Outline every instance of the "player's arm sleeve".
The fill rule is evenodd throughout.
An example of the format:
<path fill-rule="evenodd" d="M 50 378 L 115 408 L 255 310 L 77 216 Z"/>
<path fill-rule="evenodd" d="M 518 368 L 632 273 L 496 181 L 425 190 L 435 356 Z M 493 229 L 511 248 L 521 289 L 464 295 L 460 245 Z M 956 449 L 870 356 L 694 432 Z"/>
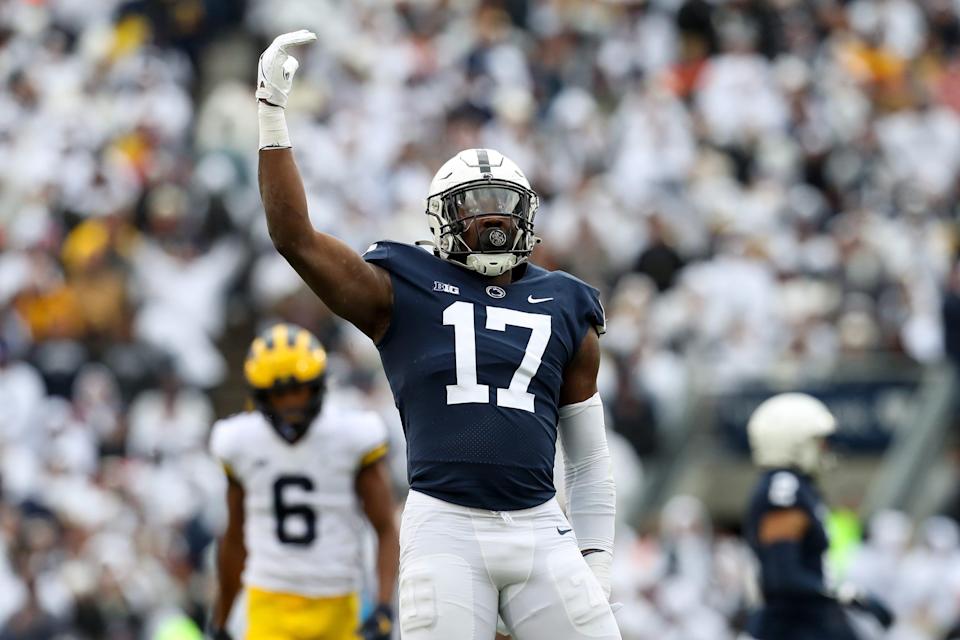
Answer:
<path fill-rule="evenodd" d="M 606 320 L 605 311 L 600 300 L 599 292 L 592 287 L 587 287 L 586 312 L 586 319 L 599 335 L 606 334 Z"/>
<path fill-rule="evenodd" d="M 242 484 L 240 480 L 236 466 L 236 454 L 234 450 L 233 441 L 230 425 L 222 421 L 218 421 L 213 427 L 210 439 L 210 451 L 212 456 L 220 463 L 229 479 L 238 483 Z"/>
<path fill-rule="evenodd" d="M 357 438 L 356 444 L 357 460 L 357 469 L 361 470 L 385 458 L 389 450 L 388 445 L 386 428 L 379 416 L 373 413 L 364 415 L 356 426 L 355 434 Z"/>
<path fill-rule="evenodd" d="M 390 243 L 384 242 L 376 242 L 369 247 L 361 256 L 366 262 L 377 265 L 390 271 L 392 266 L 392 253 Z"/>
<path fill-rule="evenodd" d="M 586 400 L 561 407 L 558 427 L 564 453 L 565 465 L 565 480 L 567 495 L 567 512 L 581 550 L 591 549 L 609 552 L 613 552 L 616 507 L 615 500 L 615 489 L 605 431 L 603 408 L 599 393 Z"/>

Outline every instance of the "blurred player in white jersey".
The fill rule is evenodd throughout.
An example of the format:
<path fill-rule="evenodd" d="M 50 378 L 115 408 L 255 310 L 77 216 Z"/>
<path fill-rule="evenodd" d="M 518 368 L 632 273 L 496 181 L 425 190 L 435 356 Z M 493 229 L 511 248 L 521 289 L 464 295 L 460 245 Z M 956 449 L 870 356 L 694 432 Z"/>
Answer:
<path fill-rule="evenodd" d="M 211 439 L 212 454 L 222 462 L 227 474 L 228 524 L 218 550 L 219 595 L 210 624 L 215 639 L 229 640 L 226 623 L 241 586 L 247 590 L 247 638 L 254 640 L 386 640 L 391 637 L 393 615 L 391 606 L 397 573 L 399 548 L 394 503 L 384 457 L 387 451 L 385 428 L 375 414 L 343 411 L 323 404 L 327 355 L 318 340 L 304 328 L 280 323 L 267 330 L 252 342 L 243 370 L 257 409 L 216 422 Z M 360 599 L 364 515 L 377 534 L 378 601 L 373 613 L 360 625 Z"/>

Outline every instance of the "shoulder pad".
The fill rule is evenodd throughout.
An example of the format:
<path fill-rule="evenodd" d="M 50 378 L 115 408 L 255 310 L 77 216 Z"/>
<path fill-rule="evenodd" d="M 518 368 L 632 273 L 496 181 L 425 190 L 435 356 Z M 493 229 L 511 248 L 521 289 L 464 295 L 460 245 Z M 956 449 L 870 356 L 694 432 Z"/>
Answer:
<path fill-rule="evenodd" d="M 606 332 L 606 322 L 605 311 L 600 300 L 600 295 L 597 289 L 576 277 L 564 271 L 554 271 L 555 276 L 562 278 L 575 293 L 575 299 L 578 305 L 582 307 L 584 316 L 600 336 Z"/>

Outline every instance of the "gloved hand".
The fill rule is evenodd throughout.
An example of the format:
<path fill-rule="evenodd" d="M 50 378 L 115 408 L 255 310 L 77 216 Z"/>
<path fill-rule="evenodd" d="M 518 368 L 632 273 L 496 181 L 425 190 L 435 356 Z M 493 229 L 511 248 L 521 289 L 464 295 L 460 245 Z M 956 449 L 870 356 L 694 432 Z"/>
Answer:
<path fill-rule="evenodd" d="M 611 593 L 611 583 L 612 553 L 600 550 L 589 550 L 584 555 L 584 559 L 591 570 L 597 579 L 600 585 L 606 600 L 609 600 Z"/>
<path fill-rule="evenodd" d="M 259 60 L 256 98 L 278 107 L 284 108 L 287 103 L 289 93 L 292 87 L 293 78 L 299 66 L 298 60 L 288 54 L 287 47 L 305 44 L 316 40 L 318 36 L 307 30 L 301 30 L 280 35 L 271 44 L 261 55 Z"/>
<path fill-rule="evenodd" d="M 389 605 L 381 604 L 375 609 L 358 630 L 358 633 L 363 640 L 390 640 L 393 627 L 393 613 L 392 609 Z"/>
<path fill-rule="evenodd" d="M 873 616 L 880 624 L 885 629 L 889 629 L 893 624 L 895 620 L 894 614 L 884 603 L 874 596 L 865 594 L 851 602 L 852 607 L 866 612 Z"/>
<path fill-rule="evenodd" d="M 863 611 L 873 616 L 885 630 L 893 625 L 895 618 L 893 613 L 881 600 L 874 596 L 863 592 L 850 585 L 845 585 L 838 590 L 837 596 L 838 600 L 842 605 Z"/>

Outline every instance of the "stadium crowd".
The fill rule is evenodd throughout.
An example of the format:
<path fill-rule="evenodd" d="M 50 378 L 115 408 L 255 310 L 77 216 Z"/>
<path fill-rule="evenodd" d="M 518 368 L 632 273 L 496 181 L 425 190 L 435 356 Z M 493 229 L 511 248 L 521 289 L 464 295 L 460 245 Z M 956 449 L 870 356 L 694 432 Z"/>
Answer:
<path fill-rule="evenodd" d="M 0 8 L 0 304 L 0 639 L 196 637 L 212 587 L 207 547 L 223 521 L 221 472 L 205 452 L 211 420 L 243 408 L 237 369 L 253 329 L 279 317 L 309 327 L 333 349 L 332 374 L 344 396 L 380 410 L 394 427 L 397 485 L 403 484 L 402 437 L 375 351 L 355 330 L 332 321 L 269 242 L 256 187 L 256 113 L 250 85 L 257 54 L 276 33 L 308 27 L 320 40 L 297 54 L 303 64 L 288 116 L 314 224 L 360 249 L 381 238 L 425 239 L 424 199 L 433 170 L 457 149 L 495 147 L 524 167 L 540 196 L 538 263 L 571 271 L 602 289 L 609 314 L 601 386 L 631 482 L 639 482 L 637 457 L 656 454 L 659 430 L 676 419 L 693 384 L 723 391 L 766 376 L 827 369 L 850 354 L 897 351 L 923 364 L 960 358 L 957 177 L 960 165 L 960 3 L 949 0 L 704 1 L 442 0 L 319 2 L 312 0 L 84 0 L 7 0 Z M 627 604 L 621 615 L 624 638 L 731 639 L 750 598 L 744 547 L 735 537 L 713 535 L 702 507 L 686 499 L 668 505 L 660 535 L 639 536 L 624 524 L 615 594 Z M 955 523 L 941 519 L 924 522 L 911 547 L 910 523 L 891 515 L 862 550 L 875 558 L 861 579 L 891 599 L 903 619 L 896 638 L 938 638 L 960 615 L 960 547 Z"/>

